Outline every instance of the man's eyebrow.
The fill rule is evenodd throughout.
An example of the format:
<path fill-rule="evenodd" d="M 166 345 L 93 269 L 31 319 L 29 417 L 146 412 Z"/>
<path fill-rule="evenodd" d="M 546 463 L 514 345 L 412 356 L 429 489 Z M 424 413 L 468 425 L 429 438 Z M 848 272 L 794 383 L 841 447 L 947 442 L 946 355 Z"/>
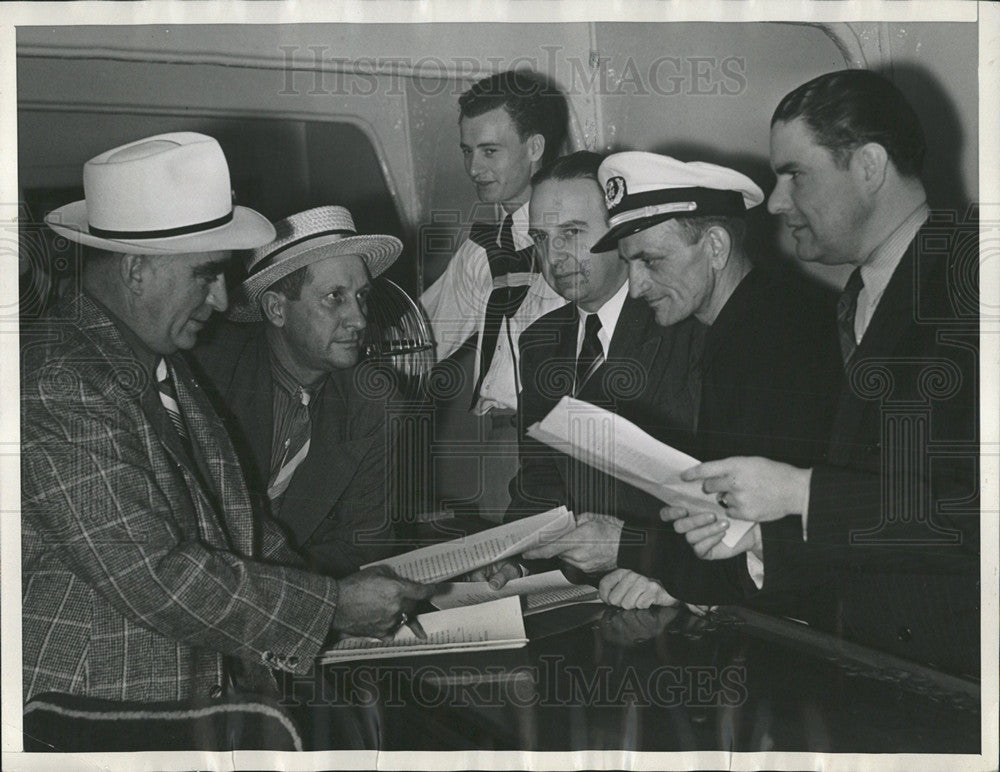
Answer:
<path fill-rule="evenodd" d="M 774 174 L 786 174 L 797 169 L 797 165 L 795 162 L 789 161 L 774 167 Z"/>
<path fill-rule="evenodd" d="M 226 271 L 230 264 L 229 260 L 223 259 L 202 264 L 195 267 L 194 269 L 196 273 L 204 275 L 217 275 Z"/>

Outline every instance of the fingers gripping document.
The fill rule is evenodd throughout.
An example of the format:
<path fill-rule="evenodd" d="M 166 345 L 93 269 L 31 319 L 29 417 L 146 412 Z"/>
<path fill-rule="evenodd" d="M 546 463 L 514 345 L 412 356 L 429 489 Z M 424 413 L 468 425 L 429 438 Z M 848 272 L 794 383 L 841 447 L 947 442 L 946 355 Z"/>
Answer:
<path fill-rule="evenodd" d="M 692 512 L 710 511 L 721 517 L 729 517 L 713 495 L 702 492 L 700 483 L 680 480 L 680 473 L 698 464 L 698 460 L 657 440 L 626 419 L 589 403 L 566 396 L 562 398 L 543 420 L 528 428 L 528 436 L 641 490 L 668 504 L 685 508 Z M 730 525 L 723 538 L 725 544 L 732 548 L 754 524 L 750 521 L 730 519 Z"/>
<path fill-rule="evenodd" d="M 433 545 L 363 566 L 382 565 L 392 568 L 398 575 L 411 580 L 424 583 L 436 583 L 470 572 L 502 559 L 509 558 L 557 539 L 573 530 L 575 523 L 573 515 L 564 506 L 549 511 L 447 542 Z"/>

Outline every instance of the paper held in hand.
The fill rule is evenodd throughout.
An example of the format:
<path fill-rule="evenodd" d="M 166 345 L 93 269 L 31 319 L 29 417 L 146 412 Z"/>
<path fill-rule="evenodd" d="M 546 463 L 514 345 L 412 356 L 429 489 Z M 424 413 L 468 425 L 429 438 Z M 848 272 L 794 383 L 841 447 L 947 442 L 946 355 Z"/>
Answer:
<path fill-rule="evenodd" d="M 522 647 L 527 643 L 520 603 L 518 597 L 508 597 L 477 605 L 421 614 L 417 618 L 427 636 L 426 640 L 419 638 L 406 626 L 400 627 L 392 641 L 386 642 L 370 638 L 345 638 L 318 656 L 320 665 L 353 660 L 437 654 L 444 652 L 506 649 Z"/>
<path fill-rule="evenodd" d="M 578 603 L 601 602 L 597 588 L 586 584 L 576 585 L 568 581 L 562 571 L 555 570 L 508 581 L 500 590 L 493 589 L 488 582 L 456 582 L 443 584 L 435 595 L 431 597 L 430 603 L 440 609 L 455 608 L 485 603 L 502 597 L 519 596 L 524 597 L 523 612 L 524 616 Z"/>
<path fill-rule="evenodd" d="M 383 565 L 391 568 L 402 577 L 422 583 L 437 583 L 476 570 L 499 560 L 517 556 L 524 552 L 555 540 L 573 530 L 575 523 L 573 515 L 564 506 L 549 511 L 447 542 L 426 547 L 363 566 Z"/>
<path fill-rule="evenodd" d="M 633 423 L 611 412 L 583 401 L 564 396 L 543 420 L 531 426 L 526 432 L 529 436 L 622 481 L 648 493 L 666 503 L 686 508 L 693 512 L 710 511 L 720 516 L 728 517 L 726 510 L 719 505 L 715 495 L 703 493 L 700 482 L 683 482 L 679 476 L 681 472 L 698 464 L 698 460 L 653 438 Z M 725 544 L 731 548 L 755 524 L 750 521 L 730 519 L 730 525 L 723 538 Z"/>

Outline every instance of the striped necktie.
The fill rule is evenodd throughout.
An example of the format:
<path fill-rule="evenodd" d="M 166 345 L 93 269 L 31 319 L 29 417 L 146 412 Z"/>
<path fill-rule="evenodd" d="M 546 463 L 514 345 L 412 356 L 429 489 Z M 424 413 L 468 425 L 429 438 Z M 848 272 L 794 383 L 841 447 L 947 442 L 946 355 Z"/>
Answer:
<path fill-rule="evenodd" d="M 267 492 L 270 500 L 275 503 L 285 492 L 297 468 L 307 457 L 311 441 L 312 424 L 309 409 L 311 394 L 300 388 L 298 395 L 298 402 L 292 415 L 288 436 L 284 441 L 281 461 L 270 479 Z"/>
<path fill-rule="evenodd" d="M 599 337 L 599 332 L 602 327 L 601 321 L 597 313 L 591 313 L 586 316 L 584 336 L 579 354 L 577 358 L 575 386 L 573 396 L 576 397 L 593 374 L 604 362 L 604 353 Z"/>
<path fill-rule="evenodd" d="M 839 338 L 844 365 L 848 366 L 858 344 L 855 334 L 855 320 L 859 294 L 864 285 L 859 266 L 852 273 L 838 299 L 837 308 L 837 314 Z"/>
<path fill-rule="evenodd" d="M 155 372 L 159 397 L 162 404 L 171 422 L 179 436 L 185 441 L 189 439 L 189 434 L 178 404 L 176 391 L 174 386 L 172 370 L 165 358 L 161 357 L 157 364 Z"/>

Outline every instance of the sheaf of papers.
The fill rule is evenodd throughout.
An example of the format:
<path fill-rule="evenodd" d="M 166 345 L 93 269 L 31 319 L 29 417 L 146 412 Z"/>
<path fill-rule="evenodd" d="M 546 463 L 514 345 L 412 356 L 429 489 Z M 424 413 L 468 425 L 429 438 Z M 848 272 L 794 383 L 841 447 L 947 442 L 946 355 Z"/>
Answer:
<path fill-rule="evenodd" d="M 502 597 L 524 596 L 524 615 L 575 603 L 599 599 L 597 588 L 586 585 L 575 585 L 568 581 L 560 570 L 552 571 L 511 580 L 504 587 L 497 590 L 490 587 L 488 582 L 460 582 L 448 583 L 430 599 L 431 604 L 441 609 L 446 609 L 485 603 Z"/>
<path fill-rule="evenodd" d="M 698 512 L 709 511 L 728 518 L 726 512 L 718 503 L 714 495 L 703 493 L 700 483 L 681 481 L 680 472 L 699 464 L 698 460 L 653 438 L 633 423 L 611 412 L 580 400 L 564 396 L 543 420 L 531 426 L 526 432 L 529 436 L 597 469 L 650 494 L 664 502 Z M 752 526 L 754 522 L 730 519 L 730 525 L 723 538 L 724 543 L 732 548 Z"/>
<path fill-rule="evenodd" d="M 417 617 L 427 636 L 426 640 L 420 639 L 406 626 L 401 627 L 391 642 L 385 642 L 370 638 L 346 638 L 320 654 L 318 661 L 323 664 L 354 660 L 406 656 L 429 655 L 443 652 L 518 648 L 527 644 L 520 603 L 518 597 L 508 597 L 477 605 L 422 614 Z"/>
<path fill-rule="evenodd" d="M 575 527 L 574 517 L 564 506 L 549 511 L 447 542 L 418 549 L 364 566 L 383 565 L 390 567 L 400 576 L 423 583 L 436 583 L 467 573 L 502 559 L 514 557 L 530 549 L 555 540 L 569 532 Z"/>

